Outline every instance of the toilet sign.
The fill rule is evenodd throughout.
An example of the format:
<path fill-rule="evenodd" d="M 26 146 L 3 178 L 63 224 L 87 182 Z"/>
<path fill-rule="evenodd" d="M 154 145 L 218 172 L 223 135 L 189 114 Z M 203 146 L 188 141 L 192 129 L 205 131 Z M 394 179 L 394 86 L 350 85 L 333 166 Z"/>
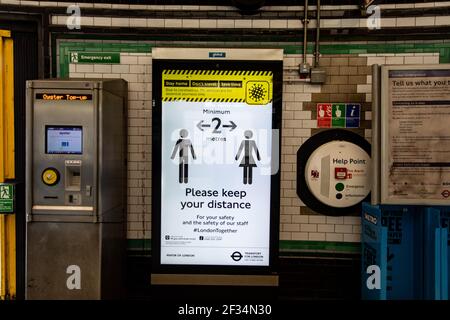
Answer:
<path fill-rule="evenodd" d="M 168 63 L 158 58 L 160 53 L 171 51 L 165 49 L 156 53 L 154 62 L 155 104 L 157 121 L 161 121 L 160 131 L 154 132 L 154 142 L 160 151 L 157 155 L 155 172 L 161 172 L 160 181 L 153 197 L 156 201 L 154 212 L 161 212 L 154 224 L 156 232 L 158 261 L 160 266 L 186 265 L 190 266 L 271 267 L 274 230 L 274 204 L 279 201 L 279 194 L 274 189 L 279 182 L 279 136 L 276 129 L 280 128 L 279 119 L 274 117 L 278 112 L 277 89 L 281 82 L 281 61 L 268 60 L 261 62 L 249 61 L 245 62 L 229 61 L 214 62 L 208 61 L 172 60 Z M 237 57 L 233 50 L 228 50 L 225 56 Z M 257 56 L 264 59 L 264 50 Z"/>

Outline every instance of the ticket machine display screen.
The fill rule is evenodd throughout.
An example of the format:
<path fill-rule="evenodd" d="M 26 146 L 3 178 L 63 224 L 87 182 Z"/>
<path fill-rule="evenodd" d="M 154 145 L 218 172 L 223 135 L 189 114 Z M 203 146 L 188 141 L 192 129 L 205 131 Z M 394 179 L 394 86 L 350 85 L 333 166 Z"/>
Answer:
<path fill-rule="evenodd" d="M 46 126 L 46 154 L 82 154 L 82 126 Z"/>

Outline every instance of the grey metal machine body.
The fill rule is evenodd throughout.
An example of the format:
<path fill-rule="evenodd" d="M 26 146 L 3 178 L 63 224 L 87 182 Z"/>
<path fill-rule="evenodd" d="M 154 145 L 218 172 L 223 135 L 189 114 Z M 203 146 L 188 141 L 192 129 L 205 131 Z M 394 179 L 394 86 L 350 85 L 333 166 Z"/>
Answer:
<path fill-rule="evenodd" d="M 123 285 L 123 273 L 125 254 L 126 228 L 126 194 L 127 84 L 123 79 L 72 79 L 68 80 L 36 80 L 27 82 L 26 205 L 27 222 L 26 231 L 26 299 L 109 299 L 120 298 Z"/>

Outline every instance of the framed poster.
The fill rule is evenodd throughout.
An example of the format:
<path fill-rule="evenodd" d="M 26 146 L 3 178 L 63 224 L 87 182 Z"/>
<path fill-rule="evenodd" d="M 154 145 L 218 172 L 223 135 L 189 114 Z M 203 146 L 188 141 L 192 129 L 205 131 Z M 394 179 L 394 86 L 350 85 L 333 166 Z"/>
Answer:
<path fill-rule="evenodd" d="M 407 65 L 403 66 L 381 66 L 381 192 L 381 203 L 387 204 L 445 205 L 450 204 L 450 65 Z"/>
<path fill-rule="evenodd" d="M 282 50 L 246 49 L 218 49 L 158 48 L 153 51 L 153 162 L 152 205 L 152 244 L 154 269 L 160 272 L 209 273 L 243 273 L 268 272 L 272 270 L 277 252 L 280 178 L 279 168 L 282 80 Z"/>

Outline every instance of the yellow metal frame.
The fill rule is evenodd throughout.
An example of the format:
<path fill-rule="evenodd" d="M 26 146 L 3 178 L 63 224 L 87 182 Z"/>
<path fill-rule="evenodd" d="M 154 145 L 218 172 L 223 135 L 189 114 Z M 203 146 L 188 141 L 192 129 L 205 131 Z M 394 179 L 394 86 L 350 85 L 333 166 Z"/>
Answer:
<path fill-rule="evenodd" d="M 7 30 L 0 30 L 0 183 L 13 180 L 15 177 L 14 157 L 15 159 L 14 142 L 14 98 L 13 91 L 14 87 L 13 42 L 11 38 L 11 32 Z M 0 214 L 0 299 L 14 299 L 16 295 L 16 269 L 15 214 Z"/>

